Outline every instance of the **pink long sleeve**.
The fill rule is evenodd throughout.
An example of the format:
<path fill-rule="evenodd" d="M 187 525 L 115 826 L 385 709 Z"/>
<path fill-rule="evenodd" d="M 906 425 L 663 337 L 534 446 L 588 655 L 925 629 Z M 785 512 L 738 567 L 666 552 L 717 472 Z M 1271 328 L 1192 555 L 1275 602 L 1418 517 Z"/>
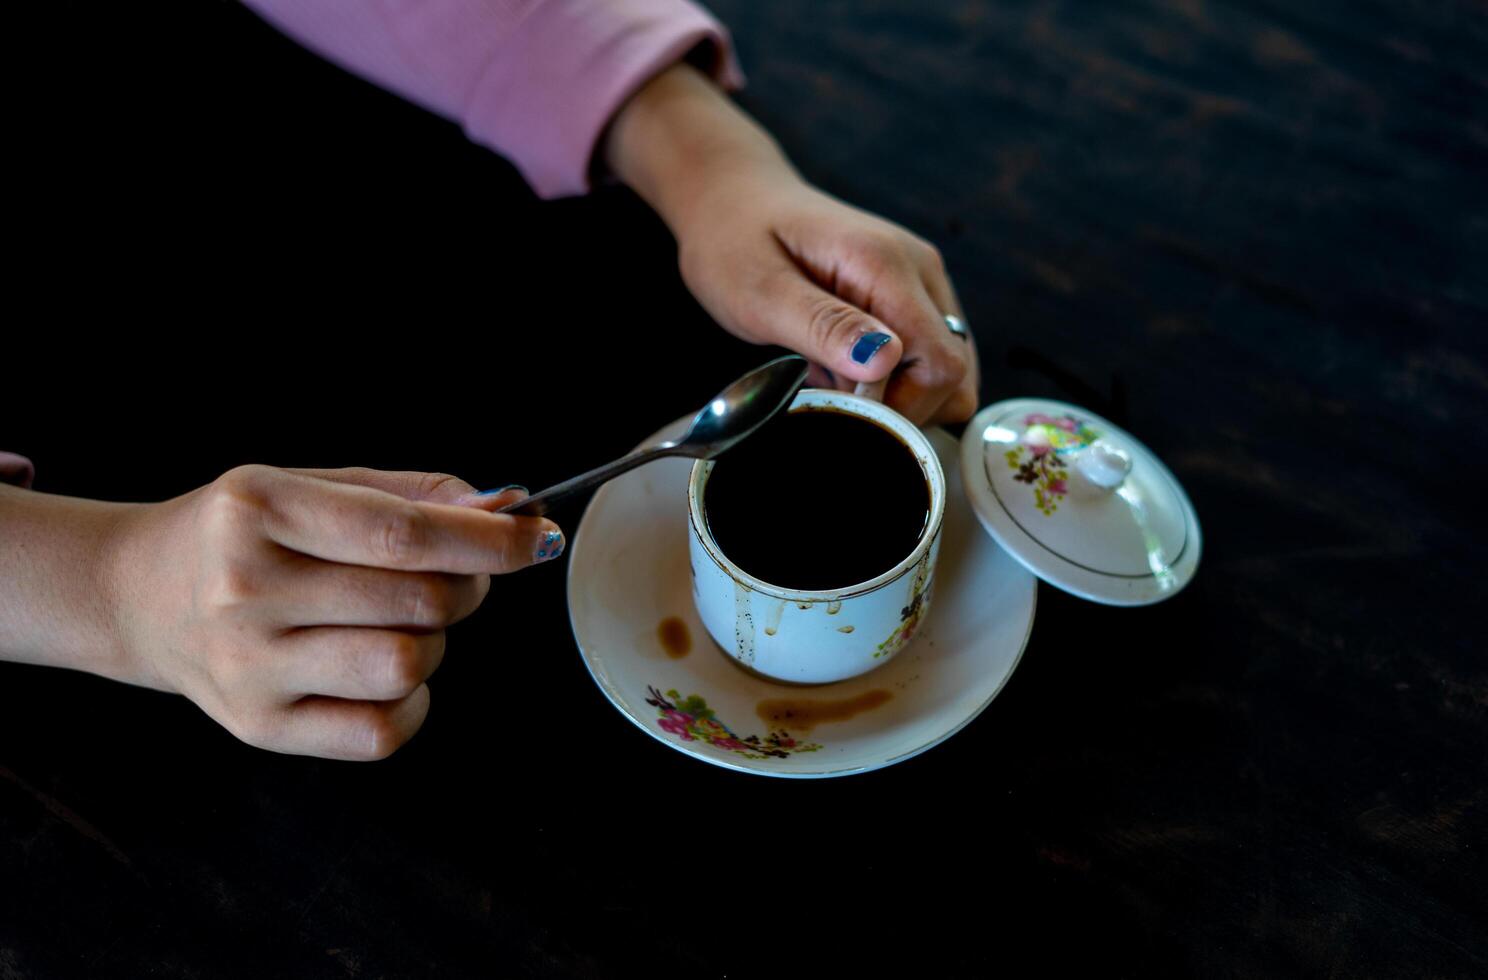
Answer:
<path fill-rule="evenodd" d="M 11 452 L 0 451 L 0 483 L 8 483 L 17 485 L 24 488 L 29 488 L 32 484 L 35 472 L 33 464 L 27 458 Z"/>
<path fill-rule="evenodd" d="M 243 0 L 267 20 L 328 59 L 462 125 L 469 138 L 510 158 L 539 195 L 550 198 L 588 191 L 590 162 L 604 126 L 627 98 L 649 78 L 702 43 L 711 41 L 713 77 L 729 88 L 743 83 L 725 29 L 705 11 L 686 0 Z"/>

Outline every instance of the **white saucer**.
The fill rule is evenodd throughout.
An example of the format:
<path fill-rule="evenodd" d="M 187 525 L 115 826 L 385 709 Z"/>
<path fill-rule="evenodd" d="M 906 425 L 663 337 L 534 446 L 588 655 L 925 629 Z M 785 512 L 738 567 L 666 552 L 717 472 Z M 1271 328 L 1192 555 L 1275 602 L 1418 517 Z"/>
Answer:
<path fill-rule="evenodd" d="M 712 764 L 739 771 L 779 777 L 812 778 L 847 775 L 884 767 L 921 753 L 959 731 L 988 706 L 1011 675 L 1027 643 L 1034 618 L 1036 579 L 986 535 L 968 504 L 960 476 L 959 446 L 938 428 L 927 433 L 941 459 L 949 492 L 931 610 L 912 642 L 883 668 L 836 684 L 808 687 L 776 683 L 747 674 L 716 646 L 694 612 L 688 563 L 687 483 L 691 460 L 663 459 L 615 479 L 597 492 L 572 539 L 568 577 L 569 610 L 578 646 L 595 681 L 614 706 L 641 729 L 668 746 Z M 891 695 L 885 702 L 843 721 L 825 722 L 808 731 L 785 731 L 755 713 L 757 705 L 769 699 L 844 701 L 882 691 Z M 680 617 L 690 639 L 690 653 L 675 659 L 664 649 L 658 628 L 669 617 Z"/>

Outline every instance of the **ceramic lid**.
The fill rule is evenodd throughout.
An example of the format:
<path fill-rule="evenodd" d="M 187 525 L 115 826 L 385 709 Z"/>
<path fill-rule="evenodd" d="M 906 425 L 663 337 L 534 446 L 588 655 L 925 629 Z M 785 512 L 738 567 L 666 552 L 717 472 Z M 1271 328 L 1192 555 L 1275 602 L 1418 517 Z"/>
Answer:
<path fill-rule="evenodd" d="M 999 544 L 1038 577 L 1079 597 L 1112 605 L 1145 605 L 1170 597 L 1186 586 L 1198 566 L 1202 536 L 1193 506 L 1174 476 L 1140 441 L 1104 419 L 1065 402 L 1021 397 L 985 407 L 968 425 L 961 444 L 962 476 L 969 499 L 983 526 Z"/>

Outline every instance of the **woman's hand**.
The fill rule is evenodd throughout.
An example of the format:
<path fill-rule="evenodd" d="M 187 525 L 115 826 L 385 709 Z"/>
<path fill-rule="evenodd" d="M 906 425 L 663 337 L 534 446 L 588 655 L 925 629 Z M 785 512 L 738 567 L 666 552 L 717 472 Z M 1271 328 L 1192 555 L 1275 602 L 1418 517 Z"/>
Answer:
<path fill-rule="evenodd" d="M 974 344 L 948 330 L 943 314 L 962 315 L 937 249 L 902 228 L 837 201 L 785 172 L 757 168 L 722 176 L 699 197 L 678 232 L 681 269 L 689 288 L 714 318 L 746 341 L 778 344 L 801 353 L 826 370 L 828 386 L 851 389 L 855 382 L 890 378 L 884 401 L 917 423 L 967 420 L 976 410 L 978 378 Z"/>
<path fill-rule="evenodd" d="M 520 490 L 476 497 L 468 484 L 445 475 L 356 469 L 308 471 L 253 465 L 232 470 L 205 488 L 161 504 L 132 508 L 119 521 L 111 554 L 111 604 L 120 652 L 109 675 L 185 695 L 244 742 L 281 752 L 360 760 L 384 758 L 409 739 L 421 725 L 429 708 L 428 678 L 443 659 L 446 627 L 473 613 L 489 590 L 489 575 L 514 571 L 561 554 L 564 543 L 557 526 L 545 519 L 485 513 L 519 498 Z"/>
<path fill-rule="evenodd" d="M 894 224 L 844 204 L 803 182 L 768 136 L 695 69 L 680 64 L 653 79 L 618 113 L 605 143 L 610 166 L 661 214 L 677 238 L 683 278 L 714 319 L 743 339 L 789 347 L 817 363 L 831 385 L 851 389 L 856 382 L 890 378 L 884 400 L 919 424 L 966 420 L 977 407 L 978 373 L 974 343 L 949 331 L 943 315 L 962 313 L 936 248 Z"/>

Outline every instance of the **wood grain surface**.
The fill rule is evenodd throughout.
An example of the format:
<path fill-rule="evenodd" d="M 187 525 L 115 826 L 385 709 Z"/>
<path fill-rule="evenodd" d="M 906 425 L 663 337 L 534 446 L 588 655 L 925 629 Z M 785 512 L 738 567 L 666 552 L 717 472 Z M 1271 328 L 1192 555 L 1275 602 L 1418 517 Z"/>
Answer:
<path fill-rule="evenodd" d="M 1484 976 L 1488 968 L 1488 677 L 1483 636 L 1488 343 L 1488 10 L 1482 3 L 996 2 L 718 0 L 750 79 L 741 101 L 772 128 L 812 181 L 936 240 L 947 256 L 986 368 L 982 400 L 1041 394 L 1084 404 L 1142 437 L 1187 487 L 1206 531 L 1204 564 L 1187 592 L 1148 610 L 1102 609 L 1042 585 L 1032 642 L 1014 678 L 985 715 L 940 748 L 880 772 L 815 785 L 765 781 L 709 768 L 659 746 L 614 712 L 584 671 L 568 629 L 562 562 L 499 582 L 482 612 L 453 631 L 426 730 L 387 763 L 357 766 L 270 755 L 241 746 L 186 701 L 73 674 L 0 664 L 0 977 L 927 976 Z M 764 357 L 711 325 L 680 284 L 667 232 L 624 188 L 539 204 L 501 160 L 465 142 L 457 129 L 327 66 L 226 1 L 144 7 L 59 2 L 17 44 L 28 83 L 13 91 L 10 313 L 0 354 L 0 444 L 36 460 L 40 491 L 151 501 L 185 492 L 238 463 L 443 469 L 482 485 L 544 485 L 612 456 Z M 605 420 L 570 438 L 575 408 L 599 404 Z"/>

